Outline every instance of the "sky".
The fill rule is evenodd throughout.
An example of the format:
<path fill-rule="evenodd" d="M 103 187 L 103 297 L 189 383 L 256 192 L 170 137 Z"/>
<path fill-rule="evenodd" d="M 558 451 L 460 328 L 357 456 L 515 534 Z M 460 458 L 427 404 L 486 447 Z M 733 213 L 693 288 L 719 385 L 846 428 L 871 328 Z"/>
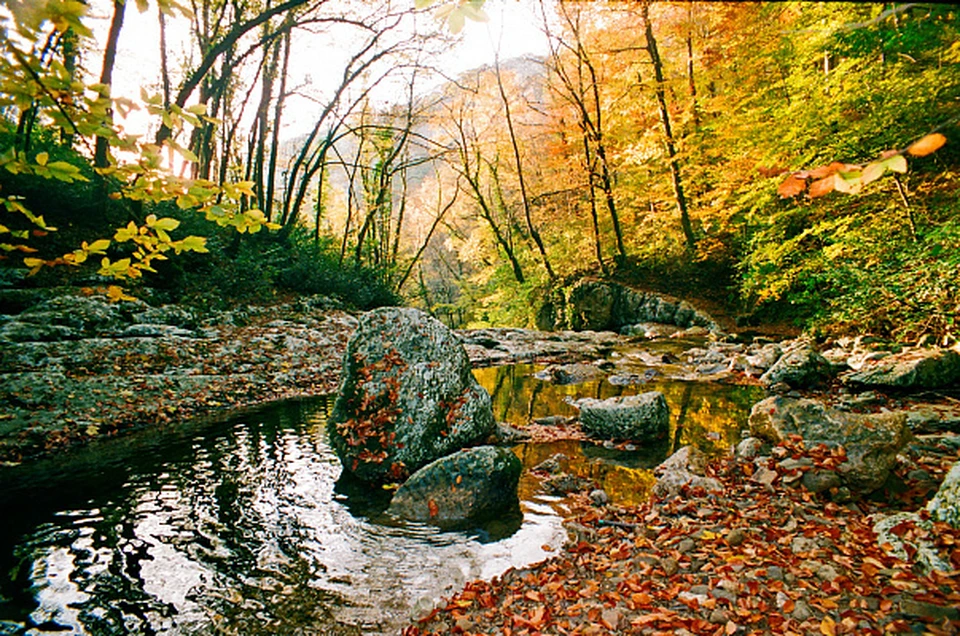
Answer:
<path fill-rule="evenodd" d="M 546 40 L 537 25 L 536 3 L 529 0 L 486 0 L 485 10 L 490 19 L 485 23 L 467 21 L 456 45 L 447 50 L 436 62 L 447 75 L 454 76 L 467 70 L 492 63 L 495 55 L 495 46 L 499 42 L 501 60 L 528 54 L 543 54 L 546 50 Z M 114 96 L 139 97 L 141 86 L 154 91 L 159 90 L 159 29 L 155 7 L 143 14 L 137 11 L 134 3 L 129 3 L 121 36 L 114 79 Z M 322 95 L 325 86 L 336 82 L 342 72 L 342 65 L 337 62 L 337 50 L 327 44 L 317 44 L 321 49 L 295 49 L 292 64 L 291 85 L 308 85 Z M 303 98 L 289 100 L 289 109 L 285 112 L 282 138 L 292 138 L 310 129 L 320 106 Z M 183 61 L 183 51 L 188 50 L 188 25 L 182 19 L 179 24 L 168 23 L 167 36 L 171 66 Z M 109 24 L 109 3 L 96 2 L 91 13 L 91 24 L 100 42 L 104 41 Z M 123 124 L 129 132 L 145 133 L 149 120 L 143 113 L 135 113 Z M 99 69 L 100 59 L 89 59 L 87 69 Z M 383 94 L 380 99 L 389 99 L 389 94 Z M 401 0 L 412 4 L 415 0 Z"/>

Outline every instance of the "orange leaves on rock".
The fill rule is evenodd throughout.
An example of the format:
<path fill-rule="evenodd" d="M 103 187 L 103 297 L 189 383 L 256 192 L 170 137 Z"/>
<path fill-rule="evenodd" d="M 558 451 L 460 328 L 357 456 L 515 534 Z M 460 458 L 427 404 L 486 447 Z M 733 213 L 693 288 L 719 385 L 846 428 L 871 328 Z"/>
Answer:
<path fill-rule="evenodd" d="M 429 499 L 428 504 L 429 514 L 430 518 L 435 518 L 439 513 L 439 509 L 437 504 L 434 499 Z"/>
<path fill-rule="evenodd" d="M 943 134 L 939 133 L 931 133 L 923 137 L 909 146 L 906 152 L 912 156 L 917 157 L 922 157 L 933 153 L 943 146 L 947 140 Z"/>

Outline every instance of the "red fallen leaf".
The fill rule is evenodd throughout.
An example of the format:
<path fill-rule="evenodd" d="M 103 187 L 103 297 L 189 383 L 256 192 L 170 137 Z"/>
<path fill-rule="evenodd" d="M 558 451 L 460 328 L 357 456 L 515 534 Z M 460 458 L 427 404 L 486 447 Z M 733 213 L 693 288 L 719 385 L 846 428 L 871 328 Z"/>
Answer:
<path fill-rule="evenodd" d="M 433 518 L 437 516 L 439 512 L 438 504 L 431 498 L 428 502 L 428 506 L 430 518 Z"/>

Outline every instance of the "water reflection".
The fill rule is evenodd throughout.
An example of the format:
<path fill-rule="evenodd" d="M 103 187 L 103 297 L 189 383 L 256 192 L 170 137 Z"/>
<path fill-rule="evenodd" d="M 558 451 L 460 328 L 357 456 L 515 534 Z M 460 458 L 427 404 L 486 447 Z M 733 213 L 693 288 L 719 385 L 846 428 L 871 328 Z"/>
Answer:
<path fill-rule="evenodd" d="M 423 525 L 387 523 L 382 514 L 386 498 L 342 487 L 339 463 L 326 443 L 324 427 L 329 401 L 280 404 L 235 420 L 162 433 L 149 432 L 94 446 L 58 458 L 0 472 L 0 501 L 6 522 L 0 526 L 0 633 L 40 634 L 55 631 L 79 634 L 391 634 L 414 613 L 422 612 L 472 578 L 496 576 L 508 568 L 541 560 L 550 554 L 542 546 L 558 547 L 566 537 L 548 498 L 533 494 L 523 503 L 523 525 L 509 537 L 493 542 L 511 531 L 494 525 L 468 533 L 444 533 Z"/>
<path fill-rule="evenodd" d="M 596 481 L 615 502 L 633 505 L 647 499 L 654 482 L 651 470 L 679 447 L 690 444 L 717 456 L 737 443 L 752 406 L 763 394 L 757 387 L 670 380 L 659 375 L 645 384 L 620 386 L 612 384 L 602 377 L 577 384 L 558 385 L 539 380 L 533 375 L 546 367 L 532 363 L 473 370 L 477 379 L 491 394 L 495 418 L 522 428 L 532 420 L 556 415 L 574 417 L 579 413 L 570 402 L 586 396 L 601 399 L 658 390 L 664 394 L 671 413 L 670 433 L 667 439 L 626 451 L 606 448 L 599 443 L 567 441 L 544 444 L 527 444 L 517 449 L 527 469 L 558 453 L 565 455 L 563 470 Z M 675 347 L 684 346 L 670 342 Z"/>

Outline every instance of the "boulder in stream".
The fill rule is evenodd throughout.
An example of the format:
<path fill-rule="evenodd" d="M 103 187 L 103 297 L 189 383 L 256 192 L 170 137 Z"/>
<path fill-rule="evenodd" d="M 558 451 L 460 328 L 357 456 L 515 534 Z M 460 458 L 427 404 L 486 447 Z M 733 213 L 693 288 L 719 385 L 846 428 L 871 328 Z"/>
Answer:
<path fill-rule="evenodd" d="M 722 484 L 715 478 L 705 476 L 708 459 L 703 452 L 692 446 L 684 446 L 668 458 L 654 469 L 657 480 L 653 488 L 653 494 L 663 499 L 674 497 L 680 494 L 685 486 L 690 489 L 702 489 L 706 492 L 720 492 L 723 488 Z"/>
<path fill-rule="evenodd" d="M 600 439 L 623 440 L 647 440 L 661 438 L 669 432 L 669 408 L 662 393 L 653 391 L 638 395 L 616 397 L 600 400 L 589 398 L 579 400 L 576 404 L 580 410 L 580 420 L 583 430 L 590 435 Z"/>
<path fill-rule="evenodd" d="M 957 385 L 960 381 L 960 352 L 952 349 L 922 348 L 913 348 L 889 355 L 864 361 L 859 370 L 844 377 L 844 384 L 884 387 L 903 389 L 930 389 Z"/>
<path fill-rule="evenodd" d="M 517 456 L 507 449 L 490 446 L 482 446 L 460 451 L 434 461 L 414 473 L 397 491 L 391 501 L 388 512 L 399 518 L 442 525 L 456 525 L 466 521 L 487 519 L 518 506 L 518 483 L 522 465 Z"/>
<path fill-rule="evenodd" d="M 410 308 L 383 308 L 369 312 L 362 317 L 345 353 L 343 374 L 337 398 L 328 425 L 331 444 L 347 470 L 366 482 L 381 483 L 401 481 L 426 464 L 485 438 L 494 431 L 495 426 L 489 394 L 474 379 L 466 352 L 455 334 L 437 320 L 418 310 Z"/>
<path fill-rule="evenodd" d="M 782 382 L 794 388 L 808 388 L 819 384 L 830 377 L 832 373 L 832 365 L 815 348 L 808 344 L 801 345 L 785 353 L 760 377 L 760 381 L 766 388 Z"/>
<path fill-rule="evenodd" d="M 797 399 L 773 395 L 753 405 L 749 418 L 750 434 L 776 444 L 784 442 L 798 434 L 808 449 L 821 443 L 831 448 L 842 446 L 846 453 L 846 459 L 838 468 L 842 481 L 853 490 L 871 493 L 883 484 L 896 461 L 896 455 L 912 438 L 904 413 L 861 414 L 830 408 L 815 399 Z"/>

